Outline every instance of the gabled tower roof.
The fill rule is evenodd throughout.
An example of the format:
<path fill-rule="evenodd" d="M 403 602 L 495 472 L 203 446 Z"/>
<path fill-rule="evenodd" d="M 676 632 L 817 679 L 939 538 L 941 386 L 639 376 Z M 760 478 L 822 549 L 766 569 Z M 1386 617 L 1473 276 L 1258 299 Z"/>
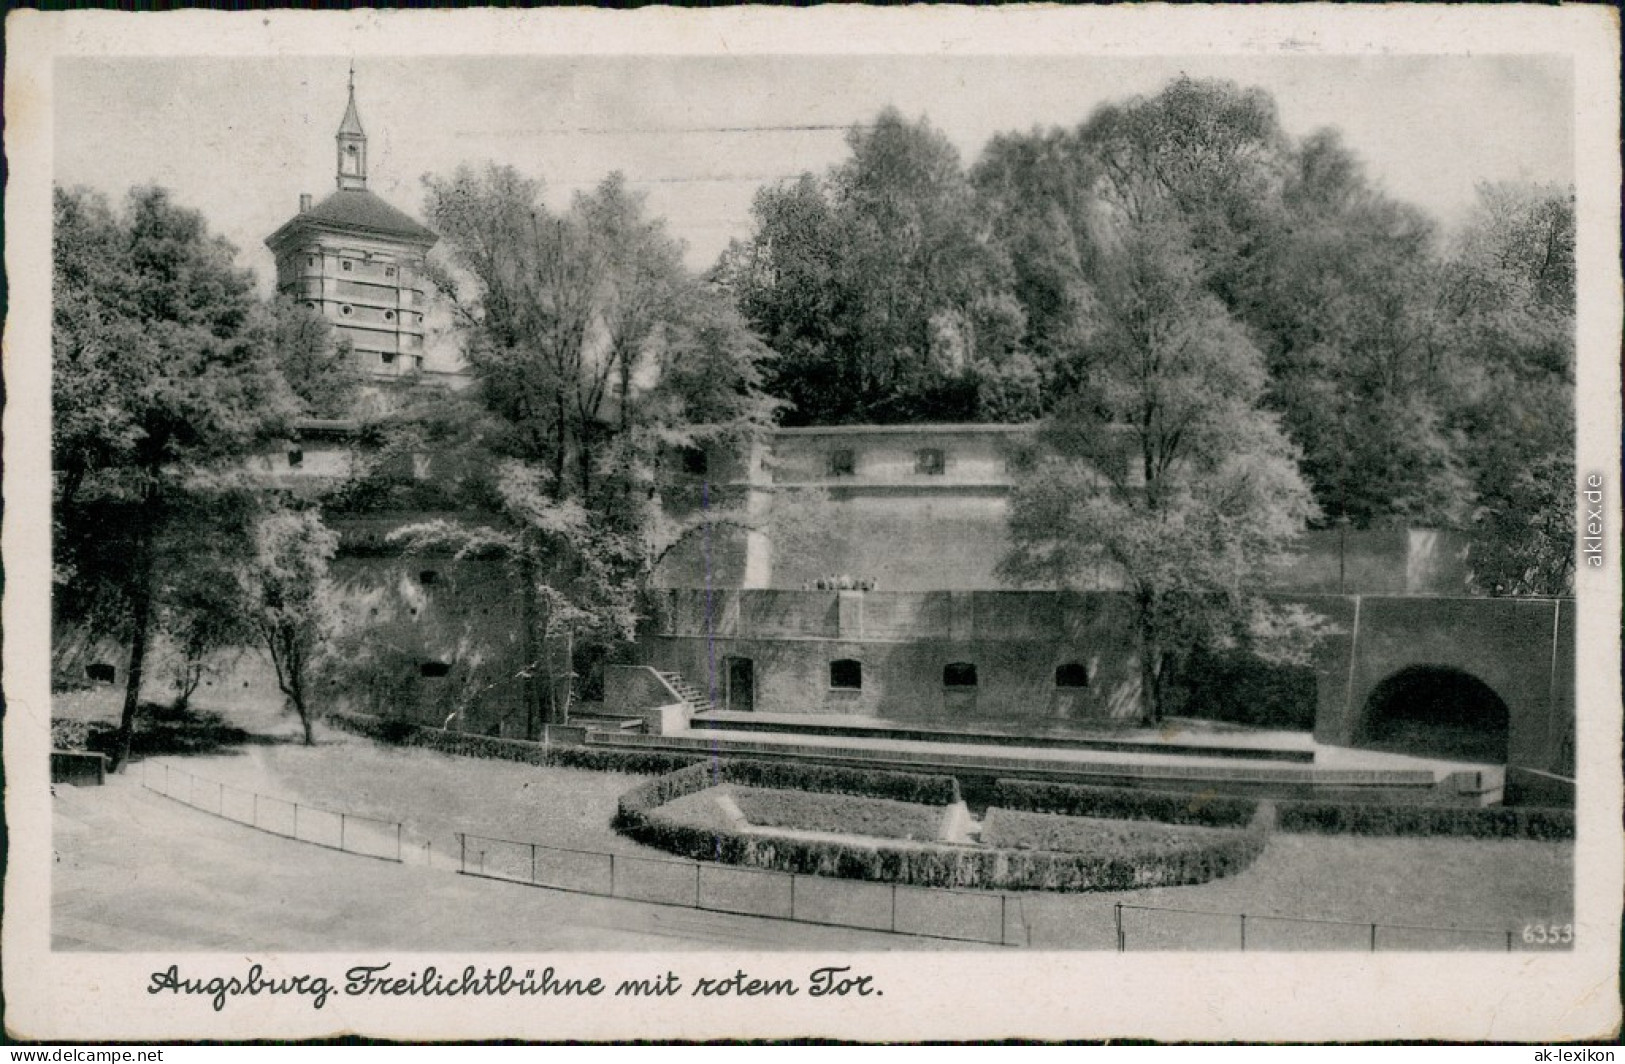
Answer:
<path fill-rule="evenodd" d="M 337 134 L 343 136 L 365 137 L 365 132 L 360 121 L 355 96 L 354 69 L 352 65 L 350 75 L 347 106 Z"/>

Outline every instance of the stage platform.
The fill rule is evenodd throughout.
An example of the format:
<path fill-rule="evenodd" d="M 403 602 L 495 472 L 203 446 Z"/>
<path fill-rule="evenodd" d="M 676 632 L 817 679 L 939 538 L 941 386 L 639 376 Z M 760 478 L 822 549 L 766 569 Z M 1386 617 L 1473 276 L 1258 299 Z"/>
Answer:
<path fill-rule="evenodd" d="M 787 759 L 955 775 L 968 790 L 985 790 L 999 777 L 1060 780 L 1106 786 L 1249 795 L 1257 797 L 1414 803 L 1492 804 L 1500 799 L 1504 767 L 1318 744 L 1308 733 L 1249 729 L 1173 719 L 1160 728 L 1081 729 L 1040 726 L 1025 734 L 1011 725 L 943 725 L 853 717 L 709 712 L 697 715 L 688 729 L 665 736 L 594 730 L 587 735 L 590 746 L 653 749 L 712 756 Z"/>

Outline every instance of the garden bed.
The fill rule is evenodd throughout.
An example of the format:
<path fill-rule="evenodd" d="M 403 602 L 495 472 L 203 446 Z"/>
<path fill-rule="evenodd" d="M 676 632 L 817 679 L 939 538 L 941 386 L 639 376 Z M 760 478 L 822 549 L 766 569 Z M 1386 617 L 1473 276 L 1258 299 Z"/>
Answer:
<path fill-rule="evenodd" d="M 883 838 L 928 841 L 939 839 L 945 807 L 839 794 L 819 794 L 797 791 L 733 787 L 732 796 L 749 822 L 753 826 L 789 828 Z"/>
<path fill-rule="evenodd" d="M 635 840 L 688 858 L 780 871 L 932 887 L 1008 890 L 1094 891 L 1132 889 L 1200 883 L 1245 869 L 1263 850 L 1266 838 L 1261 819 L 1242 829 L 1164 828 L 1161 840 L 1134 848 L 1127 841 L 1135 831 L 1150 833 L 1159 830 L 1147 825 L 1112 826 L 1120 843 L 1117 853 L 1105 853 L 952 845 L 859 836 L 851 823 L 835 824 L 845 838 L 807 838 L 792 832 L 818 830 L 805 820 L 777 827 L 724 825 L 710 815 L 696 821 L 684 799 L 726 784 L 757 784 L 759 764 L 719 761 L 658 777 L 626 792 L 618 804 L 615 828 Z M 940 789 L 925 776 L 909 782 L 902 773 L 842 773 L 822 778 L 815 772 L 808 777 L 847 792 L 866 789 L 873 799 L 900 792 L 927 794 Z M 796 808 L 839 809 L 838 805 L 799 804 L 815 796 L 803 794 L 794 799 L 772 799 L 767 808 L 783 813 Z M 922 807 L 941 818 L 945 809 Z"/>
<path fill-rule="evenodd" d="M 982 843 L 993 848 L 1094 854 L 1133 859 L 1146 854 L 1164 855 L 1213 844 L 1236 834 L 1233 830 L 1147 822 L 1024 812 L 992 807 L 982 823 Z"/>

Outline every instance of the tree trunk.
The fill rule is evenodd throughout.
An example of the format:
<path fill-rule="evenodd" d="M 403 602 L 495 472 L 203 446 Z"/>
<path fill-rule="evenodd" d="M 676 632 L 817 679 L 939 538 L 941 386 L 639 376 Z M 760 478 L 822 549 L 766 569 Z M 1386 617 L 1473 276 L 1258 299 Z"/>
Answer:
<path fill-rule="evenodd" d="M 311 718 L 301 690 L 301 692 L 291 697 L 302 726 L 304 742 L 305 746 L 314 746 L 313 730 Z"/>
<path fill-rule="evenodd" d="M 541 663 L 536 634 L 540 620 L 536 589 L 535 561 L 527 556 L 520 560 L 520 581 L 522 600 L 522 658 L 524 665 L 521 677 L 521 700 L 524 708 L 525 738 L 533 741 L 538 738 L 540 698 Z"/>
<path fill-rule="evenodd" d="M 307 703 L 304 685 L 307 657 L 298 646 L 289 646 L 288 686 L 287 690 L 301 723 L 305 746 L 314 746 L 314 741 L 311 715 Z"/>
<path fill-rule="evenodd" d="M 1147 725 L 1154 725 L 1160 722 L 1162 712 L 1160 682 L 1162 655 L 1160 641 L 1157 635 L 1152 614 L 1155 607 L 1155 596 L 1148 593 L 1138 595 L 1138 635 L 1141 683 L 1142 722 Z"/>
<path fill-rule="evenodd" d="M 153 607 L 153 581 L 159 501 L 156 487 L 148 484 L 140 511 L 141 526 L 136 547 L 135 578 L 132 582 L 131 624 L 130 639 L 131 647 L 119 735 L 111 769 L 120 772 L 131 755 L 134 722 L 139 706 L 139 698 L 145 670 L 145 656 L 152 623 Z"/>

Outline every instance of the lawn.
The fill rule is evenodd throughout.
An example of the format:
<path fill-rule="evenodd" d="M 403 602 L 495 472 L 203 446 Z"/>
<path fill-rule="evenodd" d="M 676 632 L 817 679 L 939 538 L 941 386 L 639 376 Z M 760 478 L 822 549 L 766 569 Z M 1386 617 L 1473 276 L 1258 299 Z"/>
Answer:
<path fill-rule="evenodd" d="M 780 827 L 884 838 L 929 841 L 939 839 L 945 808 L 890 800 L 846 795 L 734 787 L 733 796 L 749 823 L 758 827 Z"/>
<path fill-rule="evenodd" d="M 428 842 L 436 854 L 455 852 L 457 832 L 564 847 L 626 853 L 647 852 L 646 848 L 617 834 L 609 826 L 619 796 L 643 778 L 624 774 L 451 757 L 423 749 L 390 747 L 335 732 L 314 748 L 291 744 L 253 746 L 213 756 L 166 759 L 177 768 L 217 782 L 333 810 L 402 822 L 409 845 L 420 849 Z"/>
<path fill-rule="evenodd" d="M 983 844 L 997 848 L 1085 853 L 1165 853 L 1193 848 L 1214 842 L 1232 830 L 1150 822 L 1059 815 L 992 808 L 984 818 L 981 836 Z"/>
<path fill-rule="evenodd" d="M 1324 837 L 1276 833 L 1257 862 L 1238 875 L 1196 886 L 1084 895 L 1023 894 L 1016 903 L 1037 947 L 1114 949 L 1114 903 L 1248 914 L 1248 948 L 1367 948 L 1370 923 L 1512 929 L 1531 921 L 1566 922 L 1573 914 L 1573 843 L 1511 840 Z M 289 741 L 298 724 L 269 711 L 250 718 L 227 711 L 225 720 L 251 732 L 248 743 L 205 755 L 164 759 L 207 779 L 315 805 L 404 822 L 409 846 L 429 844 L 437 858 L 452 852 L 458 831 L 614 853 L 651 855 L 655 852 L 615 833 L 609 826 L 619 796 L 645 777 L 454 757 L 419 749 L 393 748 L 323 729 L 313 749 Z M 1130 911 L 1124 913 L 1129 948 L 1235 948 L 1238 930 L 1236 918 Z M 1492 947 L 1492 939 L 1384 930 L 1379 948 Z M 1263 918 L 1271 914 L 1351 921 L 1356 927 L 1273 924 Z M 104 716 L 82 703 L 56 715 Z M 927 809 L 933 828 L 941 809 Z"/>

